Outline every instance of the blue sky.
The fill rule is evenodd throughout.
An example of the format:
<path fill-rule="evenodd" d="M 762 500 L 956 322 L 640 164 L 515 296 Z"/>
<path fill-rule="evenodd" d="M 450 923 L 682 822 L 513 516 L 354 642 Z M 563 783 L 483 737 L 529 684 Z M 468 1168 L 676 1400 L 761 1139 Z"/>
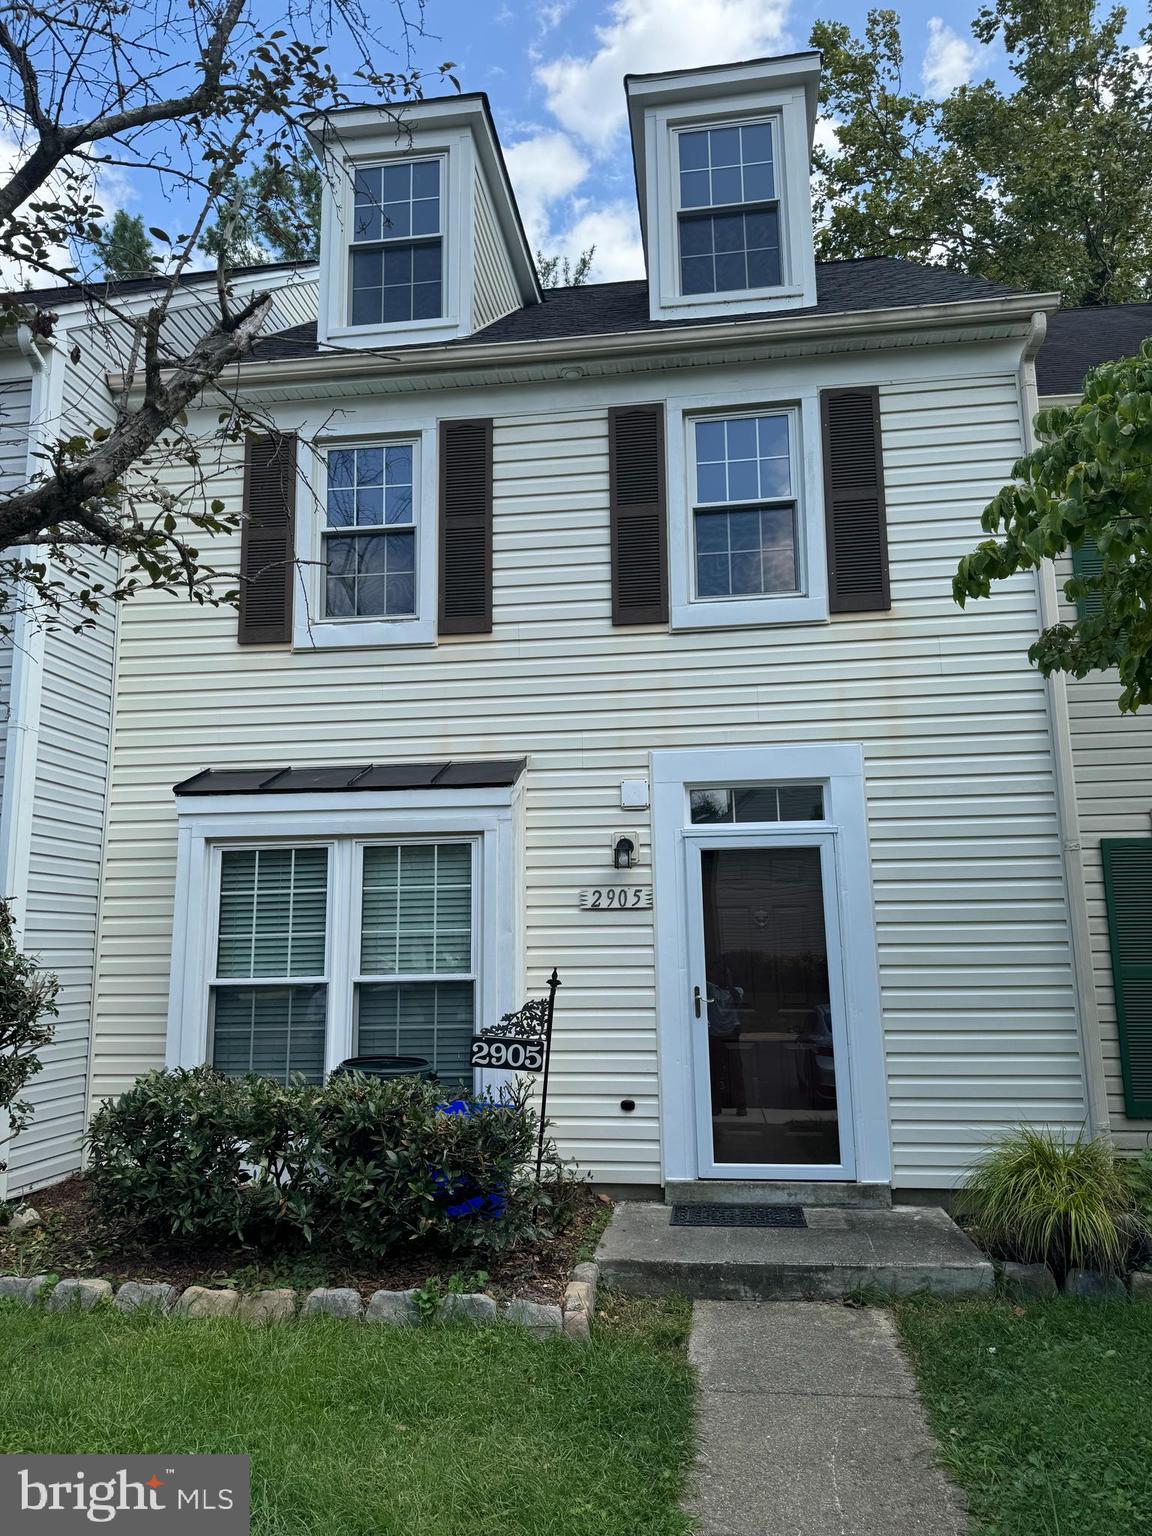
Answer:
<path fill-rule="evenodd" d="M 622 85 L 623 74 L 725 62 L 806 48 L 814 19 L 834 16 L 861 32 L 868 8 L 865 0 L 839 0 L 835 6 L 811 0 L 480 0 L 425 0 L 425 36 L 417 40 L 414 63 L 433 73 L 441 62 L 453 60 L 463 90 L 488 92 L 533 247 L 570 256 L 595 246 L 594 279 L 609 280 L 643 276 Z M 941 96 L 966 79 L 1007 76 L 1003 53 L 975 45 L 969 27 L 978 0 L 962 11 L 935 0 L 910 0 L 901 10 L 907 85 Z M 164 228 L 178 218 L 173 188 L 159 189 L 155 179 L 117 175 L 100 183 L 106 211 L 121 206 Z M 402 37 L 391 0 L 366 0 L 380 35 Z M 271 20 L 281 15 L 281 0 L 258 0 L 258 9 Z M 350 48 L 332 50 L 337 69 L 352 70 Z"/>
<path fill-rule="evenodd" d="M 428 0 L 425 26 L 433 36 L 420 43 L 421 62 L 430 65 L 452 58 L 463 89 L 488 92 L 531 239 L 546 250 L 573 254 L 590 245 L 597 247 L 594 276 L 604 280 L 643 275 L 621 81 L 623 74 L 722 62 L 804 48 L 816 17 L 836 17 L 860 32 L 869 6 L 856 0 L 829 6 L 792 0 L 505 0 Z M 969 21 L 974 12 L 926 2 L 900 6 L 909 84 L 941 94 L 974 75 L 1003 74 L 1003 59 L 984 55 L 971 39 Z"/>

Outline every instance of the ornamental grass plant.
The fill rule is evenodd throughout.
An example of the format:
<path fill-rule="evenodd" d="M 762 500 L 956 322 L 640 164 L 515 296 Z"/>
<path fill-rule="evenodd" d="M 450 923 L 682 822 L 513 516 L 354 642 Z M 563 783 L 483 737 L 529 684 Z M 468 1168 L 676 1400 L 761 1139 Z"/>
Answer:
<path fill-rule="evenodd" d="M 1047 1263 L 1060 1282 L 1074 1267 L 1123 1274 L 1147 1239 L 1147 1229 L 1139 1212 L 1131 1182 L 1107 1141 L 1075 1137 L 1025 1126 L 1006 1135 L 977 1162 L 957 1195 L 956 1208 L 994 1258 L 1030 1263 Z"/>

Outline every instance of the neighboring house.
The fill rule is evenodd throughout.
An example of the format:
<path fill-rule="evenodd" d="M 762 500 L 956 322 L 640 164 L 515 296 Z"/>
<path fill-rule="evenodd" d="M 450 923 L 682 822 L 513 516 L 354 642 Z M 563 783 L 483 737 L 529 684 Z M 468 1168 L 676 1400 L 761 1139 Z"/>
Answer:
<path fill-rule="evenodd" d="M 1152 709 L 1122 715 L 1116 707 L 1120 689 L 1117 673 L 1104 671 L 1079 680 L 1069 675 L 1058 680 L 1066 699 L 1068 772 L 1075 788 L 1073 815 L 1065 827 L 1070 853 L 1069 886 L 1073 896 L 1086 1020 L 1100 1041 L 1096 1089 L 1117 1147 L 1134 1152 L 1148 1148 L 1152 1134 Z M 1037 359 L 1036 376 L 1041 406 L 1077 403 L 1085 373 L 1101 361 L 1134 355 L 1152 332 L 1152 304 L 1131 304 L 1061 312 L 1049 318 L 1047 339 Z M 1073 563 L 1060 561 L 1055 576 L 1060 585 L 1057 617 L 1070 621 L 1076 614 L 1061 592 Z M 1092 549 L 1080 548 L 1073 560 L 1081 574 L 1100 567 Z"/>
<path fill-rule="evenodd" d="M 26 1096 L 36 1105 L 32 1125 L 0 1153 L 9 1163 L 6 1192 L 11 1196 L 56 1180 L 79 1168 L 88 1090 L 89 1041 L 113 694 L 116 614 L 105 610 L 94 628 L 76 634 L 65 624 L 51 631 L 26 613 L 15 616 L 12 636 L 0 646 L 0 892 L 11 899 L 20 940 L 61 982 L 55 1038 Z M 30 290 L 26 300 L 58 315 L 51 340 L 34 339 L 25 326 L 0 332 L 0 493 L 13 493 L 44 470 L 40 449 L 63 435 L 113 424 L 116 409 L 107 376 L 128 358 L 129 328 L 73 289 Z M 238 292 L 270 285 L 277 293 L 270 327 L 281 328 L 315 312 L 316 271 L 285 266 L 236 274 Z M 215 298 L 214 272 L 186 278 L 172 308 L 170 337 L 197 335 L 212 318 L 203 301 Z M 111 283 L 108 295 L 122 314 L 135 315 L 155 297 L 156 283 L 142 280 Z M 113 579 L 113 563 L 93 557 L 93 572 Z"/>

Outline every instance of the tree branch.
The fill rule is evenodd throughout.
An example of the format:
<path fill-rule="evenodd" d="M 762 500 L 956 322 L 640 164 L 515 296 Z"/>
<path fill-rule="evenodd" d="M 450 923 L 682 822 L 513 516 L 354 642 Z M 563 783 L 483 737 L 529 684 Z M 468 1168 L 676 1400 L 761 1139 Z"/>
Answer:
<path fill-rule="evenodd" d="M 267 292 L 256 294 L 229 322 L 221 321 L 206 332 L 185 360 L 176 366 L 167 385 L 154 376 L 142 407 L 120 421 L 107 438 L 77 462 L 61 468 L 40 485 L 0 503 L 0 548 L 30 542 L 44 529 L 68 523 L 80 523 L 100 541 L 114 547 L 123 531 L 113 520 L 87 504 L 109 494 L 127 469 L 144 454 L 192 401 L 232 363 L 244 358 L 272 306 L 274 296 Z"/>

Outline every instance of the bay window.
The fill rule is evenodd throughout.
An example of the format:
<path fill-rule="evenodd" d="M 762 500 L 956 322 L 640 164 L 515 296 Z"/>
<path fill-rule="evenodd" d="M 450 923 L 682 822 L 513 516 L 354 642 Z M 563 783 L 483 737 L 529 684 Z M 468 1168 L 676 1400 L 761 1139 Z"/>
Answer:
<path fill-rule="evenodd" d="M 213 972 L 209 987 L 209 1061 L 228 1076 L 256 1072 L 285 1083 L 297 1072 L 313 1083 L 323 1080 L 330 1037 L 348 1040 L 347 1055 L 396 1055 L 424 1057 L 449 1087 L 472 1086 L 468 1044 L 475 1024 L 477 972 L 473 923 L 475 858 L 472 840 L 339 842 L 332 844 L 220 849 L 217 868 L 218 914 Z M 350 925 L 330 921 L 332 910 L 360 914 Z"/>

